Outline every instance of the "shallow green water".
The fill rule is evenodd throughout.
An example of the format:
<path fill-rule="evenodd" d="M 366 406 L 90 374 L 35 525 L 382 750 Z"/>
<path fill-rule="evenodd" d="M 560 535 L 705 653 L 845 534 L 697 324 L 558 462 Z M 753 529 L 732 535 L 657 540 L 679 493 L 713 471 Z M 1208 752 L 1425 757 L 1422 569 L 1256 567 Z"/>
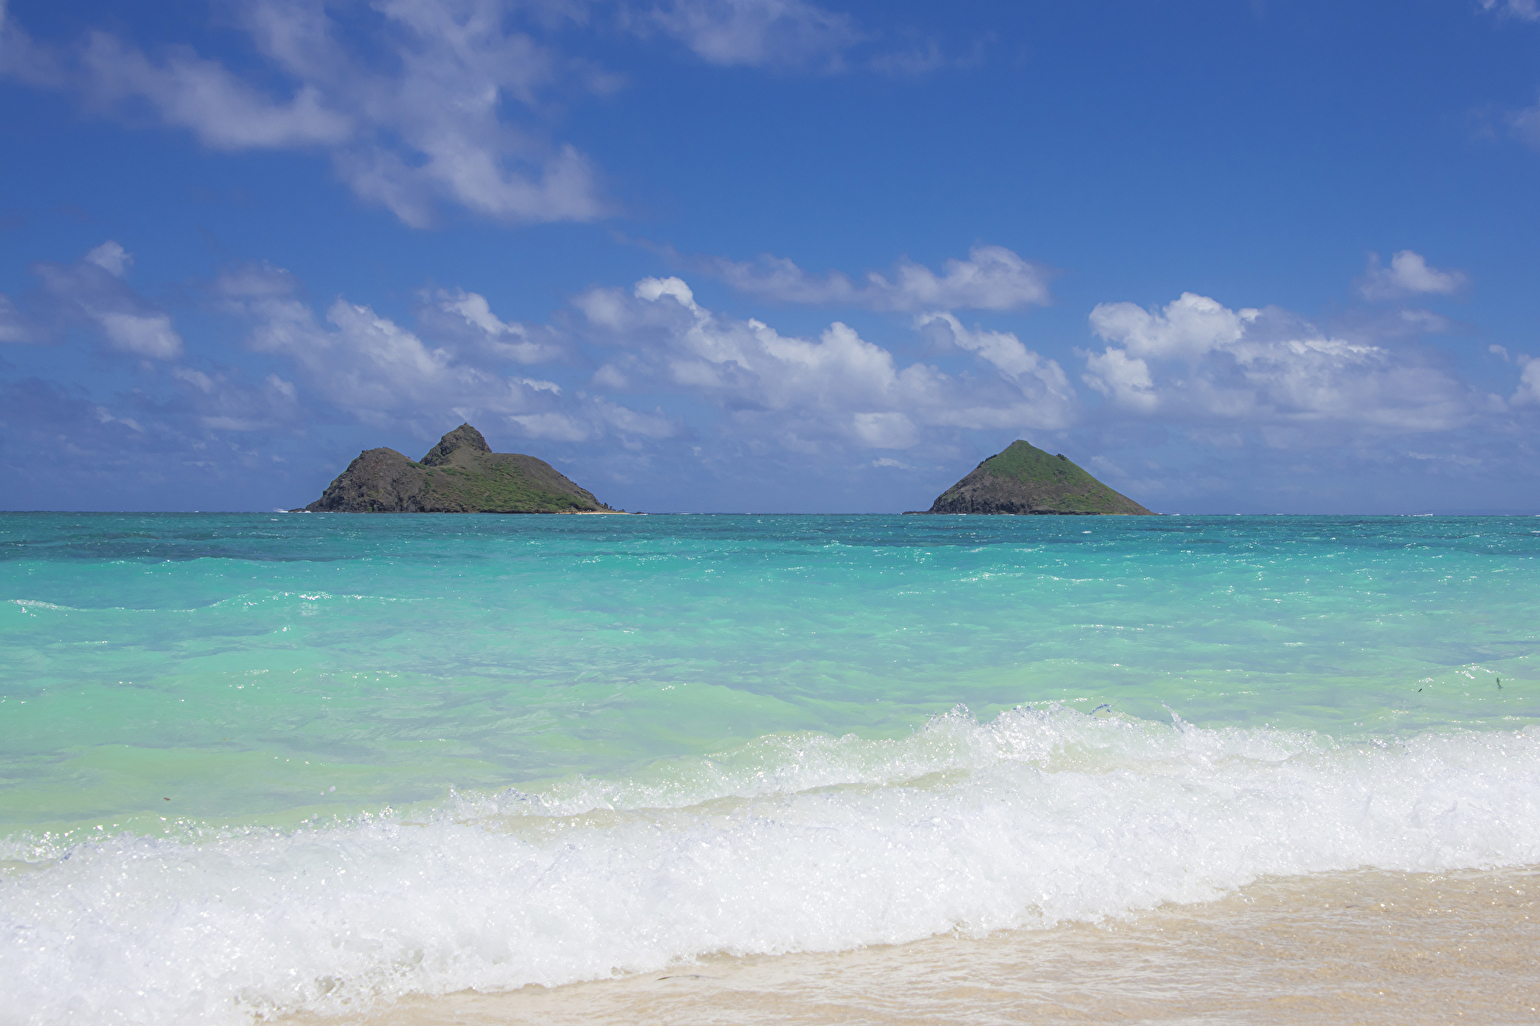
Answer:
<path fill-rule="evenodd" d="M 720 751 L 787 730 L 897 738 L 961 702 L 982 720 L 1021 703 L 1060 702 L 1159 720 L 1173 712 L 1198 725 L 1305 727 L 1339 737 L 1408 736 L 1429 729 L 1520 727 L 1539 716 L 1540 518 L 1223 517 L 1095 518 L 642 516 L 636 517 L 8 514 L 0 522 L 0 833 L 185 816 L 209 822 L 290 822 L 315 814 L 442 799 L 449 789 L 488 789 L 576 775 L 623 778 L 658 760 Z"/>

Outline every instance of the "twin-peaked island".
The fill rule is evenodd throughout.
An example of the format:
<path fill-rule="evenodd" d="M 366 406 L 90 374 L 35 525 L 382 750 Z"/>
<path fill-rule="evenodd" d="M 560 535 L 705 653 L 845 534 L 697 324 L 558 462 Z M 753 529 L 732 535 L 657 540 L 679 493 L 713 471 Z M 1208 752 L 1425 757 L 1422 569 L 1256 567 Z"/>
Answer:
<path fill-rule="evenodd" d="M 467 423 L 448 433 L 418 462 L 385 447 L 363 451 L 325 490 L 319 499 L 302 509 L 311 512 L 573 513 L 616 512 L 542 460 L 523 454 L 493 453 L 481 433 Z"/>
<path fill-rule="evenodd" d="M 618 512 L 541 460 L 524 454 L 493 453 L 481 433 L 467 423 L 448 433 L 418 462 L 390 448 L 364 450 L 304 512 L 577 513 Z M 936 499 L 926 514 L 1044 514 L 1048 515 L 1151 514 L 1149 510 L 1107 487 L 1061 454 L 1052 455 L 1021 440 L 989 458 Z"/>

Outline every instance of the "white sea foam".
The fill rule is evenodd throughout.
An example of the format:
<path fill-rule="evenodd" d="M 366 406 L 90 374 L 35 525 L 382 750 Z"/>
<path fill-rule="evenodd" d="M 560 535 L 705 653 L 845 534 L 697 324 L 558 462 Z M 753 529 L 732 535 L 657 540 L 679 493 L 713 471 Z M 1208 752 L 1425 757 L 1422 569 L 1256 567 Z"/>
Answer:
<path fill-rule="evenodd" d="M 0 975 L 8 995 L 0 1021 L 16 1023 L 240 1022 L 290 1008 L 338 1012 L 397 995 L 552 984 L 656 968 L 701 954 L 831 950 L 957 931 L 976 933 L 1106 917 L 1167 902 L 1201 902 L 1265 875 L 1292 875 L 1364 867 L 1416 871 L 1540 863 L 1540 730 L 1427 735 L 1396 742 L 1349 743 L 1275 730 L 1209 730 L 1051 709 L 1015 711 L 982 726 L 961 712 L 935 721 L 909 739 L 882 741 L 806 736 L 767 738 L 720 759 L 671 763 L 626 782 L 577 781 L 535 795 L 461 796 L 421 821 L 388 814 L 304 830 L 227 832 L 195 842 L 116 836 L 51 852 L 12 845 L 0 858 L 55 861 L 0 876 Z"/>

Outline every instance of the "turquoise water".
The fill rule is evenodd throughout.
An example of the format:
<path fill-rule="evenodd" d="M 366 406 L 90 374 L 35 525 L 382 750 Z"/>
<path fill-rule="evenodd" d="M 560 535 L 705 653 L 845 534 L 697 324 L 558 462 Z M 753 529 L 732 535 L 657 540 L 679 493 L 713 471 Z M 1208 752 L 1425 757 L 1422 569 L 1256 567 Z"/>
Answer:
<path fill-rule="evenodd" d="M 111 1007 L 122 1021 L 247 1021 L 253 1015 L 410 993 L 590 978 L 714 951 L 812 950 L 1105 915 L 1169 900 L 1202 900 L 1268 873 L 1535 863 L 1540 857 L 1540 523 L 1536 518 L 214 515 L 0 514 L 0 838 L 1 972 L 33 983 L 21 1022 L 53 1022 Z M 114 945 L 159 952 L 168 974 L 149 997 Z M 59 974 L 91 984 L 62 1004 Z"/>
<path fill-rule="evenodd" d="M 961 702 L 983 719 L 1020 704 L 1058 701 L 1165 720 L 1168 708 L 1197 725 L 1282 725 L 1352 735 L 1526 723 L 1540 713 L 1535 658 L 1540 645 L 1540 519 L 1223 517 L 1217 518 L 620 517 L 113 515 L 13 515 L 0 518 L 0 777 L 0 822 L 11 830 L 146 813 L 234 819 L 435 799 L 448 791 L 571 776 L 628 774 L 659 758 L 719 751 L 767 734 L 802 730 L 896 738 Z"/>

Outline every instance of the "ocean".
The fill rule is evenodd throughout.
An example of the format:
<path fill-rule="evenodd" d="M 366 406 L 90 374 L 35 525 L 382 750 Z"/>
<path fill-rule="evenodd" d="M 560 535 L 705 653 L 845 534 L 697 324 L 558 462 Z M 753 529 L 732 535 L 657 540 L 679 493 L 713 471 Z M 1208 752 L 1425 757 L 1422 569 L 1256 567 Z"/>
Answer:
<path fill-rule="evenodd" d="M 1540 980 L 1540 517 L 453 516 L 278 514 L 0 514 L 0 1023 L 499 1022 L 1189 1022 L 1536 1021 Z"/>

